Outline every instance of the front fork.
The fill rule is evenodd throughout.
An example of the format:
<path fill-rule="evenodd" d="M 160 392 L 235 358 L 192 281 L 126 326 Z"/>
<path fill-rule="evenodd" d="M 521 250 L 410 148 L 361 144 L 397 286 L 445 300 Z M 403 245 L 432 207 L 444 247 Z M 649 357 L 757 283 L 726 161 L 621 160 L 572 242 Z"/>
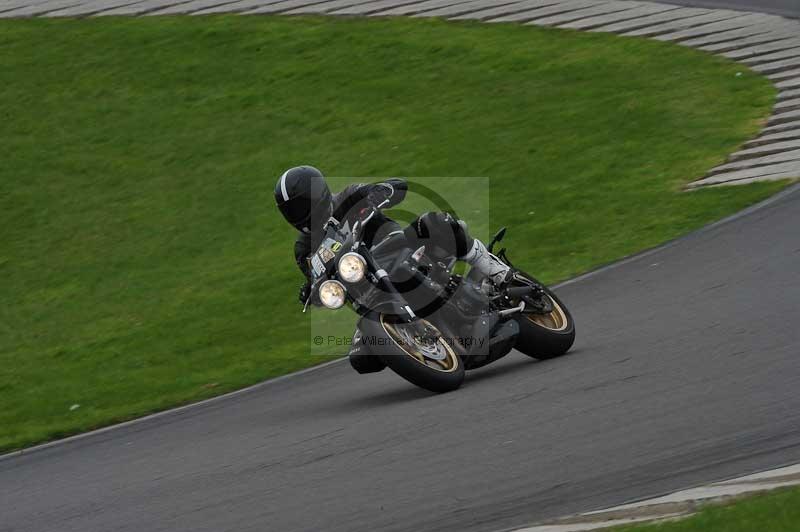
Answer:
<path fill-rule="evenodd" d="M 375 279 L 376 286 L 384 291 L 389 297 L 389 301 L 393 308 L 393 313 L 406 323 L 410 323 L 416 320 L 417 317 L 411 308 L 396 288 L 390 279 L 388 272 L 380 266 L 366 249 L 362 249 L 360 254 L 365 260 L 367 264 L 368 270 Z"/>

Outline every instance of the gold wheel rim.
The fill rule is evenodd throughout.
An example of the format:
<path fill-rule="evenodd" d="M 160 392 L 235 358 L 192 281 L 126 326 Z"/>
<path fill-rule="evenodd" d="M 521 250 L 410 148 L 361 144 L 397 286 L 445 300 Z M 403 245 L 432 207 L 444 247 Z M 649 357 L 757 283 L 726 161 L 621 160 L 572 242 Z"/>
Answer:
<path fill-rule="evenodd" d="M 449 344 L 440 336 L 437 341 L 437 345 L 441 346 L 446 355 L 443 360 L 436 360 L 426 356 L 418 349 L 411 349 L 412 345 L 417 345 L 407 341 L 398 329 L 397 324 L 390 322 L 385 322 L 384 315 L 380 315 L 380 321 L 383 329 L 395 344 L 399 348 L 406 354 L 424 366 L 437 371 L 448 373 L 455 371 L 459 365 L 458 356 Z M 419 319 L 419 321 L 437 330 L 437 328 L 424 319 Z"/>
<path fill-rule="evenodd" d="M 565 313 L 556 300 L 549 295 L 546 295 L 553 305 L 553 309 L 550 313 L 544 314 L 526 314 L 529 320 L 537 325 L 552 331 L 562 331 L 566 329 L 568 325 L 568 319 Z"/>

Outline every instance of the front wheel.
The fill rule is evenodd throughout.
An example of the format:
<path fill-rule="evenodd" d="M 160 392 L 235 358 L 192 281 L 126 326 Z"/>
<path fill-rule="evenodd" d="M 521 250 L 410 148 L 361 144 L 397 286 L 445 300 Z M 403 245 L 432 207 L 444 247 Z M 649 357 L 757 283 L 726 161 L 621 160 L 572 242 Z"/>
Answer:
<path fill-rule="evenodd" d="M 574 321 L 569 311 L 562 301 L 549 289 L 530 276 L 522 272 L 518 272 L 518 274 L 542 287 L 544 291 L 543 297 L 548 298 L 550 311 L 539 313 L 522 313 L 515 318 L 519 325 L 520 332 L 514 347 L 526 355 L 539 359 L 549 359 L 563 355 L 571 348 L 575 339 L 575 326 Z"/>
<path fill-rule="evenodd" d="M 458 389 L 464 380 L 465 370 L 461 359 L 435 325 L 421 318 L 409 324 L 382 314 L 361 322 L 362 333 L 368 341 L 380 344 L 372 349 L 388 367 L 403 378 L 420 387 L 435 393 L 442 393 Z"/>

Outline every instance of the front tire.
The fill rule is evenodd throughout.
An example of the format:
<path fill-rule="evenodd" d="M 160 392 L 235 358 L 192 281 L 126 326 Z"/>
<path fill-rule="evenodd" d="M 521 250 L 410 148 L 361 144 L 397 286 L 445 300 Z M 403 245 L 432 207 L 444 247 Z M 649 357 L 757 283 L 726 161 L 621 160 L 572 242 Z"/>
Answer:
<path fill-rule="evenodd" d="M 409 332 L 409 325 L 404 322 L 382 315 L 372 315 L 372 319 L 362 320 L 361 327 L 364 338 L 380 345 L 372 348 L 373 352 L 393 371 L 411 383 L 434 393 L 445 393 L 459 388 L 464 379 L 465 373 L 463 362 L 453 348 L 441 335 L 436 327 L 426 320 L 420 318 L 415 323 L 431 328 L 438 334 L 434 342 L 424 343 L 418 342 Z"/>
<path fill-rule="evenodd" d="M 518 273 L 542 286 L 546 295 L 550 299 L 553 308 L 552 312 L 545 314 L 524 314 L 514 317 L 519 324 L 520 332 L 514 347 L 526 355 L 538 359 L 549 359 L 561 356 L 569 350 L 574 343 L 576 331 L 574 321 L 569 311 L 562 301 L 549 289 L 524 272 Z"/>

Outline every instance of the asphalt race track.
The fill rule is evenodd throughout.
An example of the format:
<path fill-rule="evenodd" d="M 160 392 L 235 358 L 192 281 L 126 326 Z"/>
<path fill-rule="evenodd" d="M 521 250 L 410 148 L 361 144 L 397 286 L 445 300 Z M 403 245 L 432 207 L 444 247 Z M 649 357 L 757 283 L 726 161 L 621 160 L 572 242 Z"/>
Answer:
<path fill-rule="evenodd" d="M 686 6 L 706 8 L 723 8 L 748 11 L 755 11 L 769 13 L 796 18 L 800 18 L 800 0 L 658 0 L 662 2 Z"/>
<path fill-rule="evenodd" d="M 701 483 L 800 461 L 800 186 L 795 186 L 764 205 L 651 252 L 570 282 L 557 291 L 574 311 L 580 334 L 573 352 L 560 359 L 540 363 L 516 353 L 470 376 L 461 391 L 437 397 L 415 388 L 389 372 L 360 377 L 342 362 L 259 386 L 246 392 L 0 461 L 0 531 L 301 531 L 496 530 L 657 494 Z"/>
<path fill-rule="evenodd" d="M 544 519 L 595 509 L 800 461 L 800 184 L 758 206 L 662 247 L 566 283 L 556 290 L 574 312 L 579 336 L 572 353 L 560 359 L 540 363 L 517 353 L 469 375 L 462 390 L 438 397 L 419 390 L 388 371 L 361 377 L 342 361 L 266 383 L 238 393 L 27 452 L 0 457 L 0 532 L 239 531 L 496 531 L 530 524 Z M 757 10 L 800 17 L 800 0 L 668 0 L 677 4 Z"/>

